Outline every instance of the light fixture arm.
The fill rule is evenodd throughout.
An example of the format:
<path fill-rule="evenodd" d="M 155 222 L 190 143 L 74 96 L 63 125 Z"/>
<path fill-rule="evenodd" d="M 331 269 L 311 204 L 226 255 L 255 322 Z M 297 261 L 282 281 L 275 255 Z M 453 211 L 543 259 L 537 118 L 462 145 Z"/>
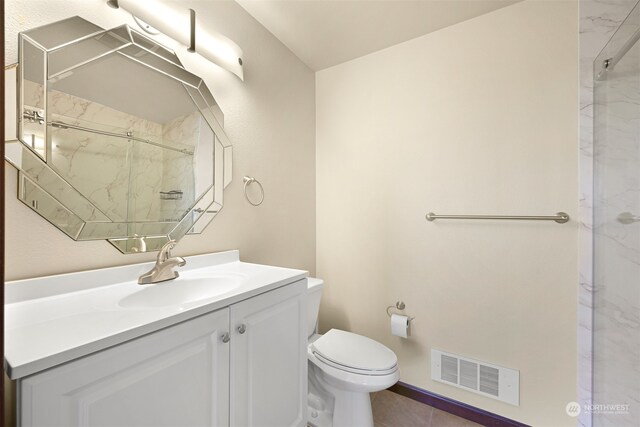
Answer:
<path fill-rule="evenodd" d="M 107 0 L 107 5 L 115 9 L 122 9 L 128 11 L 135 17 L 187 47 L 187 51 L 196 53 L 243 79 L 243 64 L 242 51 L 238 45 L 223 35 L 203 28 L 196 18 L 196 11 L 192 9 L 182 10 L 176 10 L 159 0 Z M 198 44 L 195 43 L 197 34 Z"/>
<path fill-rule="evenodd" d="M 189 53 L 190 52 L 196 52 L 196 14 L 195 10 L 191 9 L 189 9 L 190 15 L 190 44 L 188 48 Z"/>

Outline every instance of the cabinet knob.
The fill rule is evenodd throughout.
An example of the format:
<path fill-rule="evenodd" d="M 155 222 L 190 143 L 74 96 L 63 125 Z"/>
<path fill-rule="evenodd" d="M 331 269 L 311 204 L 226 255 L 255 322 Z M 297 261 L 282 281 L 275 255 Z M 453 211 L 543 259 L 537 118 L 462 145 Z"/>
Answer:
<path fill-rule="evenodd" d="M 238 332 L 241 334 L 244 334 L 246 330 L 246 326 L 245 324 L 241 324 L 238 328 Z"/>
<path fill-rule="evenodd" d="M 228 343 L 230 340 L 230 336 L 228 332 L 225 332 L 221 337 L 223 343 Z"/>

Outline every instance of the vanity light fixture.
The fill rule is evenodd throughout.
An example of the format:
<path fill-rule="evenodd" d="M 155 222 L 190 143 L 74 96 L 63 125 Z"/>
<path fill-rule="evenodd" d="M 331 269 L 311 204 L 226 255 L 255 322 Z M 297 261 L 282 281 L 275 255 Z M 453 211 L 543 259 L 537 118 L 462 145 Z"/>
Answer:
<path fill-rule="evenodd" d="M 108 0 L 106 4 L 115 9 L 121 8 L 131 13 L 143 30 L 152 34 L 157 30 L 188 47 L 188 52 L 195 52 L 212 62 L 231 72 L 243 80 L 243 61 L 241 48 L 231 40 L 220 34 L 205 29 L 196 19 L 196 12 L 192 9 L 180 11 L 170 7 L 158 0 Z"/>

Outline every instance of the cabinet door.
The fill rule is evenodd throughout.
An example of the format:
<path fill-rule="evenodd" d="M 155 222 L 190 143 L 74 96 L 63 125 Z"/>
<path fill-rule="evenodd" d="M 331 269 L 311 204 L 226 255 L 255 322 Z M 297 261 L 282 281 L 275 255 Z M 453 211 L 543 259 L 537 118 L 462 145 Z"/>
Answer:
<path fill-rule="evenodd" d="M 24 426 L 178 426 L 229 426 L 229 344 L 222 342 L 221 335 L 228 331 L 229 309 L 225 308 L 68 363 L 23 379 L 19 384 L 20 408 L 20 423 Z"/>
<path fill-rule="evenodd" d="M 231 306 L 231 330 L 231 425 L 238 427 L 275 427 L 306 426 L 307 400 L 307 392 L 306 279 L 257 296 Z"/>

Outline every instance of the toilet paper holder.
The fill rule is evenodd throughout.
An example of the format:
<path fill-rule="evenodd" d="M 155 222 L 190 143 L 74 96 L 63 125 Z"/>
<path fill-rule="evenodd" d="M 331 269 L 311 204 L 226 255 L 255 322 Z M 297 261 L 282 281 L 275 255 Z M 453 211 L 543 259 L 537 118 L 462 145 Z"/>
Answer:
<path fill-rule="evenodd" d="M 392 313 L 390 313 L 391 308 L 392 309 L 396 309 L 400 311 L 403 311 L 406 307 L 404 302 L 402 301 L 397 301 L 395 305 L 391 305 L 386 308 L 387 315 L 391 318 Z M 409 316 L 409 321 L 411 321 L 415 319 L 415 317 L 413 317 Z M 401 314 L 406 315 L 403 313 L 395 313 L 397 314 Z"/>

